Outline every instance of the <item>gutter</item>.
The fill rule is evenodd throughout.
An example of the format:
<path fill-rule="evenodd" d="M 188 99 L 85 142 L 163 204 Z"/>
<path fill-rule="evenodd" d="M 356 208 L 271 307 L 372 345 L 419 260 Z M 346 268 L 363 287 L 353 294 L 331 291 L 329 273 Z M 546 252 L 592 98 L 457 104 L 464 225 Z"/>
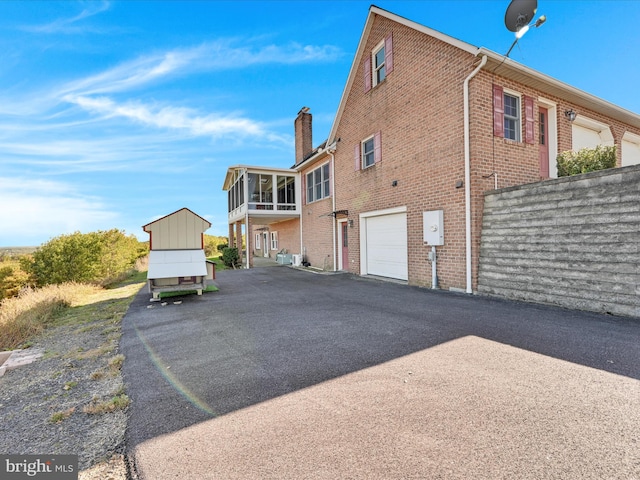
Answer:
<path fill-rule="evenodd" d="M 465 255 L 466 261 L 466 293 L 473 293 L 472 286 L 472 252 L 471 248 L 472 244 L 471 215 L 471 196 L 470 173 L 470 130 L 469 81 L 484 67 L 488 60 L 487 55 L 483 55 L 480 63 L 464 81 L 464 151 L 465 173 L 465 243 L 466 251 Z"/>

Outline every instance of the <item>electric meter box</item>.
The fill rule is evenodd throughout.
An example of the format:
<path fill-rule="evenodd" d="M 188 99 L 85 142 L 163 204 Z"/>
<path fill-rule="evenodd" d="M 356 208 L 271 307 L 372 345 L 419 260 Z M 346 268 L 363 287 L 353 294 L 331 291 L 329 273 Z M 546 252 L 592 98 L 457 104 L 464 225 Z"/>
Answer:
<path fill-rule="evenodd" d="M 444 235 L 443 210 L 437 210 L 433 211 L 427 211 L 423 212 L 423 239 L 424 243 L 433 246 L 439 246 L 444 245 Z"/>

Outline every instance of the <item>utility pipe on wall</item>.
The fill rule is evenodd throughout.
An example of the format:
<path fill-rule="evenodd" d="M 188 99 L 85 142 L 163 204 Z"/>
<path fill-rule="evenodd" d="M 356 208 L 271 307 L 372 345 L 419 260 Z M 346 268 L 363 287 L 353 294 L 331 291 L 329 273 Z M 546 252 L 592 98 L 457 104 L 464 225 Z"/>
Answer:
<path fill-rule="evenodd" d="M 331 185 L 332 207 L 332 211 L 336 212 L 335 178 L 335 158 L 336 142 L 333 142 L 326 150 L 331 157 Z M 337 250 L 336 252 L 337 237 L 336 226 L 337 218 L 334 216 L 332 223 L 333 245 L 333 272 L 337 271 Z"/>
<path fill-rule="evenodd" d="M 471 250 L 472 242 L 471 219 L 471 196 L 470 173 L 470 129 L 469 82 L 484 66 L 487 62 L 487 56 L 483 55 L 480 63 L 464 81 L 464 139 L 465 183 L 465 233 L 466 255 L 466 293 L 473 293 L 472 286 L 472 263 Z"/>
<path fill-rule="evenodd" d="M 437 270 L 437 266 L 436 247 L 432 246 L 431 252 L 432 268 L 432 289 L 438 289 Z"/>

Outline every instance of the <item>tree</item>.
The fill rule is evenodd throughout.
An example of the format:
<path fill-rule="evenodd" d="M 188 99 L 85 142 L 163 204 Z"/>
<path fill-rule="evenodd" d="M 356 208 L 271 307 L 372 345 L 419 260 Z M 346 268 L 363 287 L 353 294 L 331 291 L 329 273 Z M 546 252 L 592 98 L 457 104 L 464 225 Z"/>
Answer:
<path fill-rule="evenodd" d="M 107 283 L 132 268 L 135 263 L 136 259 L 146 254 L 146 248 L 132 236 L 126 236 L 123 232 L 116 229 L 107 231 L 100 231 L 83 234 L 78 232 L 53 238 L 35 251 L 30 259 L 22 259 L 21 264 L 22 268 L 29 274 L 32 282 L 37 286 L 43 286 L 49 284 L 58 284 L 66 282 L 91 283 Z"/>
<path fill-rule="evenodd" d="M 204 235 L 204 248 L 206 257 L 211 257 L 215 256 L 222 251 L 222 245 L 227 246 L 228 241 L 227 237 L 219 236 Z"/>

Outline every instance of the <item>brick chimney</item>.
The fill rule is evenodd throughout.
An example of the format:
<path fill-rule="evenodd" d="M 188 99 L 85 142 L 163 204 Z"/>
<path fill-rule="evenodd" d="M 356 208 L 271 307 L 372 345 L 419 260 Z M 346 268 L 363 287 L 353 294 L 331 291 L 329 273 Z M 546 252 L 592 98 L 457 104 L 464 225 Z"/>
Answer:
<path fill-rule="evenodd" d="M 309 107 L 303 107 L 298 113 L 298 115 L 294 122 L 295 138 L 295 166 L 300 163 L 311 154 L 313 149 L 312 142 L 312 116 L 309 112 Z"/>

